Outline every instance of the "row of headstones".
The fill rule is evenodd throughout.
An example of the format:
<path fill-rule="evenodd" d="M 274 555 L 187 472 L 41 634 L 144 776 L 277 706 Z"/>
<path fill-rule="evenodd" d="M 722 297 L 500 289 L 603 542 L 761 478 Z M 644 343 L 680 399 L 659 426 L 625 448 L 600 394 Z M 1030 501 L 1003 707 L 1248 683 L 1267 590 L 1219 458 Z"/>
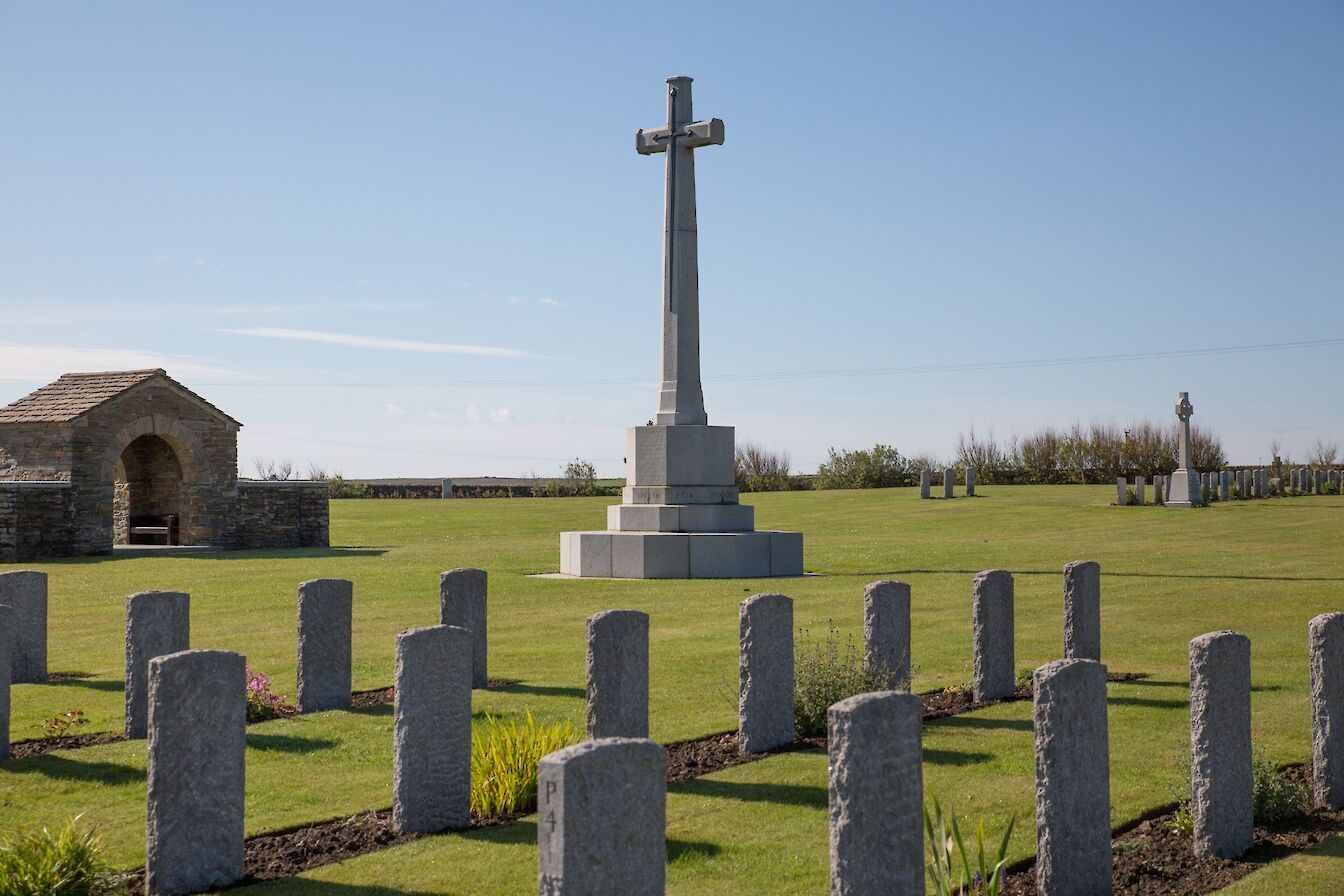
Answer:
<path fill-rule="evenodd" d="M 607 843 L 616 862 L 664 855 L 662 798 L 665 793 L 665 752 L 647 738 L 648 617 L 639 611 L 617 610 L 595 615 L 588 622 L 588 734 L 596 741 L 556 753 L 541 762 L 540 892 L 584 892 L 593 881 L 631 879 L 605 877 L 611 866 L 582 844 Z M 242 872 L 243 659 L 224 651 L 186 651 L 148 661 L 150 744 L 149 879 L 151 892 L 177 892 L 235 880 Z M 441 625 L 398 635 L 394 735 L 394 819 L 400 829 L 430 831 L 468 824 L 474 635 L 462 627 Z M 1080 789 L 1040 778 L 1044 751 L 1046 767 L 1073 768 L 1079 757 L 1105 756 L 1105 670 L 1100 666 L 1099 567 L 1082 561 L 1065 568 L 1065 655 L 1088 655 L 1093 670 L 1063 671 L 1070 661 L 1048 664 L 1036 673 L 1039 825 L 1063 827 L 1055 836 L 1041 836 L 1040 875 L 1065 879 L 1088 862 L 1073 847 L 1079 814 L 1094 809 L 1092 794 L 1109 779 L 1103 762 L 1099 785 L 1089 774 Z M 861 771 L 897 768 L 918 770 L 919 704 L 907 694 L 867 694 L 831 708 L 833 827 L 833 876 L 852 866 L 855 881 L 871 879 L 872 867 L 890 868 L 894 855 L 912 851 L 922 881 L 919 793 L 912 797 L 915 836 L 908 851 L 873 849 L 874 824 L 894 811 L 891 785 Z M 792 741 L 792 600 L 782 595 L 757 595 L 741 605 L 741 749 L 758 753 Z M 1226 699 L 1198 683 L 1227 681 L 1218 645 L 1245 643 L 1245 772 L 1249 782 L 1249 641 L 1219 633 L 1192 641 L 1192 731 L 1197 842 L 1216 855 L 1235 819 L 1237 783 L 1223 752 L 1207 763 L 1199 758 L 1230 743 Z M 1312 682 L 1318 795 L 1344 805 L 1344 736 L 1329 734 L 1344 729 L 1344 613 L 1312 620 Z M 1001 570 L 978 575 L 975 585 L 976 699 L 1012 693 L 1012 577 Z M 885 663 L 896 681 L 909 673 L 909 586 L 879 581 L 865 591 L 865 650 L 868 660 Z M 911 740 L 895 728 L 900 696 L 912 701 L 914 750 L 893 758 L 882 749 Z M 595 783 L 612 767 L 622 769 L 615 807 Z M 1101 811 L 1099 821 L 1109 882 L 1109 812 Z M 195 820 L 191 839 L 170 836 L 187 817 Z M 1056 734 L 1074 730 L 1087 744 L 1068 754 L 1069 737 Z M 1088 703 L 1095 706 L 1086 725 L 1069 721 Z M 1093 679 L 1100 698 L 1079 699 Z M 0 611 L 0 631 L 13 629 L 6 610 Z M 642 786 L 628 786 L 628 775 L 641 769 Z M 201 807 L 201 794 L 230 796 Z M 1096 706 L 1100 706 L 1100 755 L 1097 750 Z M 218 718 L 222 725 L 200 726 L 200 718 Z M 657 836 L 638 836 L 655 821 Z M 661 893 L 662 859 L 655 876 Z"/>
<path fill-rule="evenodd" d="M 954 498 L 955 478 L 955 471 L 951 466 L 943 469 L 943 498 Z M 925 499 L 931 498 L 931 471 L 926 467 L 920 471 L 920 498 Z M 964 496 L 971 497 L 975 496 L 976 477 L 974 467 L 966 467 Z"/>
<path fill-rule="evenodd" d="M 539 893 L 664 893 L 666 753 L 647 738 L 609 737 L 564 749 L 540 760 Z M 884 691 L 857 695 L 828 708 L 829 800 L 831 893 L 851 894 L 924 893 L 921 702 L 908 692 Z M 1093 658 L 1069 658 L 1045 664 L 1032 674 L 1036 772 L 1037 886 L 1041 894 L 1112 893 L 1106 667 Z M 1234 632 L 1214 632 L 1190 641 L 1193 853 L 1230 859 L 1244 853 L 1253 843 L 1249 638 Z M 1331 809 L 1344 808 L 1344 612 L 1315 617 L 1309 626 L 1313 728 L 1314 790 L 1319 803 Z M 753 664 L 763 660 L 752 642 L 792 630 L 792 603 L 781 595 L 758 595 L 742 604 L 744 682 Z"/>
<path fill-rule="evenodd" d="M 301 713 L 351 707 L 353 583 L 343 579 L 318 579 L 299 584 L 297 606 L 297 709 Z M 184 592 L 156 591 L 133 594 L 126 601 L 125 648 L 125 735 L 132 739 L 146 738 L 148 724 L 149 662 L 154 658 L 190 649 L 190 597 Z M 23 570 L 0 574 L 0 604 L 11 608 L 0 637 L 7 646 L 9 661 L 0 666 L 0 731 L 0 761 L 9 757 L 9 693 L 11 684 L 46 682 L 48 581 L 44 572 Z M 440 616 L 442 625 L 457 625 L 473 633 L 472 687 L 486 687 L 486 610 L 487 575 L 483 570 L 466 568 L 443 572 L 440 583 Z"/>
<path fill-rule="evenodd" d="M 182 893 L 230 883 L 243 874 L 243 795 L 246 710 L 244 657 L 230 651 L 189 649 L 189 596 L 178 592 L 142 592 L 127 603 L 127 732 L 132 737 L 148 735 L 147 889 L 154 894 Z M 470 823 L 471 689 L 485 682 L 483 637 L 487 578 L 483 570 L 465 569 L 445 573 L 441 581 L 441 616 L 470 620 L 474 630 L 447 624 L 402 632 L 396 639 L 393 821 L 399 831 L 428 832 L 464 827 Z M 638 764 L 665 769 L 665 751 L 648 740 L 648 616 L 636 610 L 612 610 L 588 619 L 587 735 L 603 745 L 635 744 L 619 754 Z M 740 630 L 740 746 L 746 752 L 764 752 L 794 741 L 792 600 L 784 595 L 758 595 L 742 603 Z M 299 589 L 299 699 L 303 712 L 350 706 L 350 626 L 353 586 L 346 580 L 304 582 Z M 1012 692 L 1012 577 L 1001 570 L 978 576 L 974 587 L 976 699 L 992 699 Z M 889 685 L 909 681 L 910 588 L 902 582 L 876 582 L 865 590 L 865 652 L 868 663 L 888 669 Z M 1087 629 L 1091 653 L 1099 654 L 1099 574 L 1095 562 L 1065 567 L 1066 652 L 1086 650 L 1077 639 Z M 542 764 L 542 809 L 553 821 L 563 789 L 582 779 L 583 762 L 567 777 L 567 761 L 585 757 L 595 749 L 589 745 L 552 755 Z M 541 880 L 554 886 L 567 852 L 547 838 L 540 836 Z M 15 639 L 0 636 L 0 669 L 12 669 Z M 0 606 L 0 632 L 15 632 L 13 608 Z M 643 799 L 630 829 L 642 828 L 654 806 Z M 632 842 L 628 829 L 612 842 Z"/>
<path fill-rule="evenodd" d="M 1168 481 L 1168 477 L 1163 475 L 1152 476 L 1153 498 L 1153 504 L 1164 504 Z M 1134 478 L 1135 505 L 1144 506 L 1147 502 L 1147 494 L 1148 478 L 1140 476 Z M 1124 506 L 1128 504 L 1128 497 L 1129 481 L 1123 477 L 1118 477 L 1116 481 L 1117 491 L 1117 505 Z"/>
<path fill-rule="evenodd" d="M 1235 497 L 1240 499 L 1265 498 L 1274 494 L 1285 495 L 1284 486 L 1302 494 L 1323 494 L 1326 483 L 1331 483 L 1339 490 L 1344 475 L 1338 470 L 1302 468 L 1291 470 L 1277 481 L 1277 487 L 1271 484 L 1270 471 L 1263 469 L 1211 472 L 1199 474 L 1204 498 L 1207 502 L 1232 500 L 1234 485 L 1236 492 Z M 1164 502 L 1168 476 L 1154 476 L 1152 482 L 1154 490 L 1154 503 L 1160 504 Z M 1146 501 L 1146 477 L 1136 477 L 1134 484 L 1137 505 L 1144 505 Z M 1117 504 L 1127 504 L 1128 479 L 1117 477 Z"/>
<path fill-rule="evenodd" d="M 189 650 L 189 597 L 181 592 L 143 592 L 127 601 L 127 735 L 148 738 L 146 885 L 148 894 L 186 894 L 238 881 L 244 872 L 244 767 L 246 708 L 246 660 L 229 650 Z M 485 686 L 486 572 L 473 568 L 445 572 L 441 579 L 441 625 L 406 631 L 397 636 L 394 723 L 394 824 L 402 831 L 435 831 L 469 824 L 472 688 Z M 301 712 L 350 707 L 352 583 L 322 578 L 299 586 L 298 619 L 298 701 Z M 14 610 L 0 605 L 0 670 L 12 669 Z M 7 729 L 9 688 L 0 689 Z"/>

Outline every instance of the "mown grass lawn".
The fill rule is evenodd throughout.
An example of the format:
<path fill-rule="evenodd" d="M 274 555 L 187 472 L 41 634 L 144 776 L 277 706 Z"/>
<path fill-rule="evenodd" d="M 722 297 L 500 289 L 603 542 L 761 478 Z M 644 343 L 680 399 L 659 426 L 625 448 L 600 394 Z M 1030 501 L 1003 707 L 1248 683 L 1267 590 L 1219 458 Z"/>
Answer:
<path fill-rule="evenodd" d="M 391 684 L 394 635 L 407 628 L 437 622 L 437 573 L 452 566 L 477 565 L 490 572 L 490 675 L 517 683 L 475 695 L 475 712 L 582 721 L 585 618 L 598 610 L 630 606 L 650 613 L 652 737 L 667 742 L 731 729 L 736 725 L 737 607 L 749 594 L 776 589 L 794 597 L 796 623 L 818 636 L 830 622 L 860 639 L 863 585 L 889 577 L 912 583 L 916 691 L 970 680 L 970 581 L 980 569 L 1007 568 L 1016 576 L 1017 666 L 1026 669 L 1058 657 L 1062 649 L 1061 568 L 1070 559 L 1097 559 L 1103 570 L 1103 659 L 1112 671 L 1150 672 L 1149 681 L 1110 685 L 1112 820 L 1117 826 L 1173 799 L 1188 738 L 1187 641 L 1208 630 L 1237 629 L 1252 638 L 1254 734 L 1274 761 L 1309 759 L 1306 622 L 1317 613 L 1344 609 L 1344 498 L 1276 499 L 1190 511 L 1109 507 L 1114 487 L 981 487 L 982 498 L 920 501 L 916 489 L 752 495 L 760 526 L 806 532 L 806 567 L 820 576 L 778 581 L 585 582 L 530 578 L 558 568 L 558 531 L 602 527 L 607 498 L 333 502 L 331 551 L 274 551 L 36 564 L 51 575 L 50 669 L 93 677 L 13 689 L 12 740 L 34 737 L 40 719 L 75 707 L 86 711 L 89 731 L 121 729 L 125 596 L 141 589 L 181 589 L 192 594 L 192 646 L 236 649 L 293 695 L 295 586 L 308 577 L 345 577 L 355 581 L 355 688 Z M 825 755 L 816 751 L 782 755 L 670 788 L 670 893 L 823 893 L 827 875 Z M 248 730 L 247 829 L 254 833 L 391 805 L 391 708 L 272 721 Z M 128 868 L 144 860 L 144 742 L 58 752 L 0 765 L 0 831 L 60 822 L 81 811 L 100 831 L 115 865 Z M 518 893 L 535 887 L 535 828 L 526 820 L 513 826 L 426 839 L 267 886 L 266 892 Z M 1015 857 L 1034 853 L 1032 740 L 1029 703 L 1015 703 L 926 725 L 925 784 L 965 820 L 987 816 L 994 828 L 1016 813 Z M 1311 892 L 1315 869 L 1344 873 L 1338 850 L 1326 850 L 1290 870 Z"/>

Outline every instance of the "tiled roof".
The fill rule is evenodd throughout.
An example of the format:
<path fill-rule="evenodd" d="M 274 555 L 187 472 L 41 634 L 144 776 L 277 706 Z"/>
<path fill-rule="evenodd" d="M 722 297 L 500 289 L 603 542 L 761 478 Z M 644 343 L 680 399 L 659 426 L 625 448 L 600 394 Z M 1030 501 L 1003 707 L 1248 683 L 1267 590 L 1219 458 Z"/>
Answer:
<path fill-rule="evenodd" d="M 163 369 L 65 374 L 56 381 L 0 409 L 0 423 L 69 422 L 134 387 L 154 377 L 162 377 L 169 383 L 224 416 L 223 412 L 172 380 Z"/>

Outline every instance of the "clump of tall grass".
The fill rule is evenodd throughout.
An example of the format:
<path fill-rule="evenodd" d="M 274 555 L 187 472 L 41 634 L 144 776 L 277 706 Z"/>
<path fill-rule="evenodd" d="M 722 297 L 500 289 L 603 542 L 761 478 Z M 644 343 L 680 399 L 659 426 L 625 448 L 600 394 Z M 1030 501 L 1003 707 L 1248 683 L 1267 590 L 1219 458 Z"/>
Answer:
<path fill-rule="evenodd" d="M 102 857 L 101 843 L 92 832 L 81 827 L 76 816 L 56 835 L 44 827 L 41 831 L 14 835 L 0 845 L 0 896 L 94 896 L 109 890 L 112 877 Z"/>
<path fill-rule="evenodd" d="M 1015 823 L 1015 816 L 1011 817 L 997 848 L 988 840 L 984 819 L 979 820 L 970 849 L 951 811 L 945 818 L 937 797 L 931 794 L 932 812 L 927 803 L 922 813 L 929 847 L 931 861 L 925 866 L 936 896 L 1001 896 L 1005 889 L 1008 848 Z M 957 857 L 961 867 L 957 868 Z"/>
<path fill-rule="evenodd" d="M 532 812 L 537 804 L 538 762 L 543 756 L 579 741 L 582 734 L 571 721 L 539 725 L 528 711 L 520 725 L 517 720 L 502 721 L 487 714 L 483 723 L 474 727 L 471 766 L 471 812 L 475 817 L 486 818 Z"/>

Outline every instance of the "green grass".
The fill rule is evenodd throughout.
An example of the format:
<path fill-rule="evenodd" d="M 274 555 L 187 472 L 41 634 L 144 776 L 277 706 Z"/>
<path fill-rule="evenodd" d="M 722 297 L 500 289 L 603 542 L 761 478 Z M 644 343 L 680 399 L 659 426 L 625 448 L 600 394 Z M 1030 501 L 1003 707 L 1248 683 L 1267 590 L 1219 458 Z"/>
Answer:
<path fill-rule="evenodd" d="M 390 685 L 395 633 L 437 621 L 437 578 L 441 570 L 470 564 L 490 571 L 490 675 L 519 682 L 475 696 L 476 716 L 583 723 L 584 619 L 599 610 L 628 606 L 651 614 L 651 736 L 666 742 L 735 728 L 738 602 L 759 590 L 781 590 L 794 598 L 797 626 L 861 635 L 863 585 L 884 577 L 912 583 L 914 688 L 922 690 L 970 680 L 970 581 L 981 569 L 1006 568 L 1016 575 L 1017 667 L 1037 666 L 1061 654 L 1062 564 L 1074 559 L 1097 559 L 1103 570 L 1103 659 L 1113 671 L 1149 671 L 1150 681 L 1110 685 L 1112 820 L 1116 826 L 1172 799 L 1188 737 L 1187 641 L 1206 631 L 1235 628 L 1251 637 L 1256 738 L 1274 762 L 1306 761 L 1310 752 L 1305 623 L 1317 613 L 1342 609 L 1344 498 L 1322 497 L 1223 504 L 1200 510 L 1109 507 L 1114 487 L 979 487 L 979 498 L 920 502 L 916 489 L 751 495 L 761 527 L 805 531 L 806 566 L 823 576 L 777 581 L 581 582 L 526 577 L 558 568 L 558 532 L 602 527 L 608 498 L 333 502 L 331 551 L 263 551 L 205 556 L 83 560 L 37 564 L 51 574 L 50 668 L 91 673 L 92 679 L 13 687 L 12 739 L 35 737 L 41 719 L 76 707 L 87 712 L 86 732 L 121 728 L 124 600 L 134 590 L 181 589 L 192 594 L 192 646 L 238 649 L 285 694 L 293 695 L 295 588 L 304 579 L 330 575 L 355 581 L 355 688 Z M 671 788 L 669 892 L 815 893 L 826 889 L 826 760 L 820 751 L 779 756 Z M 271 721 L 249 728 L 247 828 L 251 834 L 391 804 L 391 708 Z M 144 848 L 144 744 L 140 741 L 59 753 L 0 765 L 0 830 L 59 825 L 85 811 L 119 868 L 141 862 Z M 991 835 L 1014 813 L 1020 819 L 1009 850 L 1015 859 L 1034 853 L 1031 706 L 1019 702 L 926 725 L 925 784 L 966 823 L 988 815 Z M 515 893 L 535 886 L 535 828 L 527 821 L 511 827 L 433 837 L 264 888 L 269 892 Z"/>

